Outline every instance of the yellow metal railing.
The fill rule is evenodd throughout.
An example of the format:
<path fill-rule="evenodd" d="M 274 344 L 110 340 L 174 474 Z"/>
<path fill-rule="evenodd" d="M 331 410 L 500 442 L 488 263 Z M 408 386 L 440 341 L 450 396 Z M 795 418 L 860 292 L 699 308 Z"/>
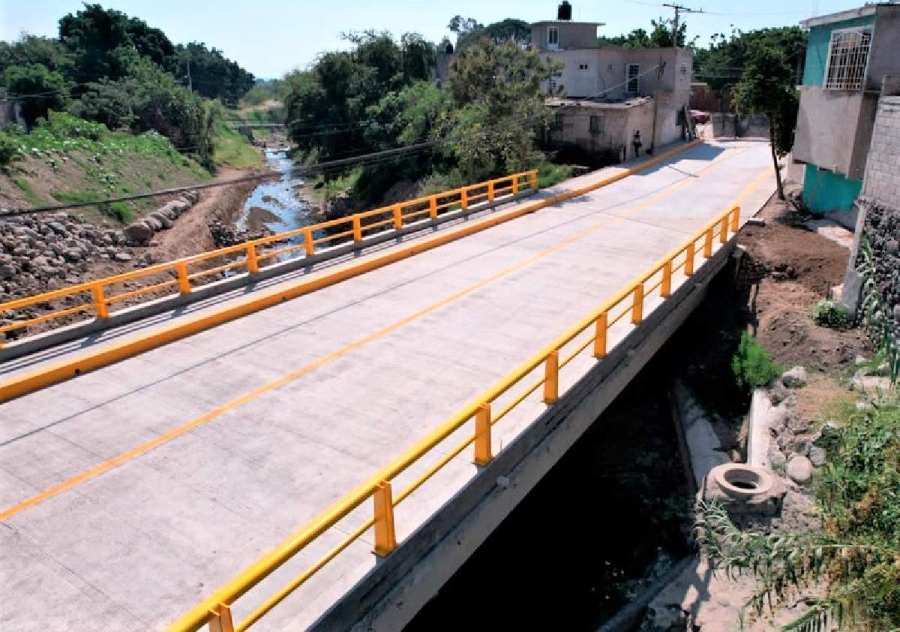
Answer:
<path fill-rule="evenodd" d="M 194 287 L 210 282 L 210 277 L 226 271 L 245 271 L 251 274 L 258 273 L 264 266 L 275 264 L 280 257 L 302 251 L 302 256 L 311 257 L 335 247 L 351 243 L 359 244 L 369 237 L 386 232 L 393 232 L 446 215 L 524 191 L 538 189 L 537 171 L 528 171 L 364 212 L 184 258 L 0 304 L 0 314 L 31 307 L 37 307 L 54 300 L 67 299 L 75 305 L 55 308 L 38 316 L 0 326 L 0 348 L 5 334 L 32 326 L 79 314 L 100 319 L 109 319 L 112 307 L 131 299 L 145 297 L 149 300 L 160 296 L 146 297 L 151 294 L 190 294 Z M 170 277 L 137 289 L 129 289 L 128 283 L 155 275 L 166 275 Z M 280 242 L 299 242 L 276 247 Z"/>
<path fill-rule="evenodd" d="M 386 557 L 397 545 L 394 524 L 394 509 L 454 458 L 474 443 L 474 463 L 485 466 L 493 458 L 492 427 L 543 386 L 543 401 L 550 406 L 560 398 L 560 372 L 589 347 L 594 358 L 606 357 L 609 330 L 626 317 L 633 326 L 643 322 L 648 300 L 658 291 L 663 300 L 672 294 L 674 276 L 691 277 L 694 273 L 698 254 L 707 259 L 713 255 L 717 241 L 723 245 L 740 227 L 740 209 L 736 207 L 723 214 L 572 328 L 469 403 L 465 407 L 371 478 L 299 530 L 169 627 L 169 632 L 193 632 L 208 624 L 211 631 L 230 632 L 246 630 L 371 528 L 374 527 L 374 553 Z M 373 515 L 314 564 L 235 625 L 231 606 L 242 596 L 359 506 L 371 500 L 373 504 Z M 474 424 L 472 433 L 460 444 L 445 454 L 395 497 L 391 482 L 470 421 Z M 536 372 L 540 375 L 527 382 L 524 391 L 511 396 L 510 391 Z M 512 399 L 502 405 L 497 401 L 509 394 Z"/>

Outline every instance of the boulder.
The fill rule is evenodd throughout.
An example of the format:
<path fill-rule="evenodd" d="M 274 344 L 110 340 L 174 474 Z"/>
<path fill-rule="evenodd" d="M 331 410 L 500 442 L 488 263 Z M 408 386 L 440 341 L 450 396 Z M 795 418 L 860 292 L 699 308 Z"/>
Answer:
<path fill-rule="evenodd" d="M 118 252 L 113 255 L 113 259 L 118 262 L 128 262 L 132 260 L 133 256 L 126 252 Z"/>
<path fill-rule="evenodd" d="M 163 213 L 159 211 L 156 211 L 149 216 L 157 221 L 161 224 L 162 229 L 170 229 L 173 225 L 172 220 Z"/>
<path fill-rule="evenodd" d="M 808 457 L 813 466 L 817 468 L 821 467 L 826 463 L 826 449 L 813 445 L 809 447 L 809 452 Z"/>
<path fill-rule="evenodd" d="M 163 226 L 161 222 L 157 219 L 151 215 L 152 216 L 145 217 L 143 221 L 155 232 L 161 230 Z"/>
<path fill-rule="evenodd" d="M 788 388 L 796 389 L 805 387 L 808 382 L 808 376 L 805 368 L 798 366 L 785 373 L 782 377 L 782 384 Z"/>
<path fill-rule="evenodd" d="M 64 258 L 68 261 L 74 263 L 82 260 L 84 255 L 81 249 L 77 248 L 67 248 L 63 253 Z"/>
<path fill-rule="evenodd" d="M 152 238 L 154 231 L 148 224 L 142 221 L 131 225 L 125 228 L 123 232 L 124 236 L 129 240 L 132 240 L 139 243 L 146 243 Z"/>
<path fill-rule="evenodd" d="M 813 464 L 810 459 L 804 456 L 797 455 L 790 459 L 787 465 L 787 473 L 790 479 L 796 483 L 802 485 L 806 485 L 811 481 L 814 469 Z"/>

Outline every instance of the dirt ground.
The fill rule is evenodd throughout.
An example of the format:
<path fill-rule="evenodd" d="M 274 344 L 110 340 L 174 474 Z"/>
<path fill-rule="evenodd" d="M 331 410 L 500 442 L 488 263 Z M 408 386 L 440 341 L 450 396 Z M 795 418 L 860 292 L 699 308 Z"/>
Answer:
<path fill-rule="evenodd" d="M 747 398 L 735 386 L 730 364 L 743 331 L 751 331 L 772 354 L 775 362 L 787 369 L 803 365 L 810 373 L 810 387 L 798 393 L 798 406 L 812 419 L 818 418 L 846 394 L 839 384 L 851 372 L 857 355 L 872 357 L 867 337 L 860 330 L 836 331 L 817 326 L 810 315 L 818 301 L 827 297 L 829 290 L 843 282 L 849 257 L 849 250 L 801 226 L 798 214 L 791 204 L 773 197 L 758 216 L 766 222 L 765 226 L 745 226 L 737 240 L 747 253 L 736 276 L 721 275 L 710 292 L 710 296 L 685 326 L 691 329 L 690 344 L 682 349 L 687 366 L 686 374 L 691 385 L 704 401 L 727 417 L 741 418 L 746 411 Z"/>

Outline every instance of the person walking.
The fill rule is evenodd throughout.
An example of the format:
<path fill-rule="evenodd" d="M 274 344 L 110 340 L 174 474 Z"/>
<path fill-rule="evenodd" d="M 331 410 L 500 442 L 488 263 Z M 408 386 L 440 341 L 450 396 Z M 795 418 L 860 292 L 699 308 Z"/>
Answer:
<path fill-rule="evenodd" d="M 640 152 L 643 144 L 642 141 L 640 130 L 636 130 L 633 139 L 634 158 L 640 157 Z"/>

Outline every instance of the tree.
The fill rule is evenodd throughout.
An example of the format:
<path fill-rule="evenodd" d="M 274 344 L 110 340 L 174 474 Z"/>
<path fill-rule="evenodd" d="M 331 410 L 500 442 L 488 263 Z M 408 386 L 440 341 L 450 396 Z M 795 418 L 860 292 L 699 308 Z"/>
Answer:
<path fill-rule="evenodd" d="M 0 41 L 0 76 L 9 66 L 26 66 L 32 64 L 41 64 L 51 71 L 60 73 L 64 77 L 68 76 L 71 71 L 72 63 L 71 57 L 59 41 L 51 38 L 23 34 L 17 41 L 10 43 Z"/>
<path fill-rule="evenodd" d="M 748 51 L 756 43 L 770 46 L 781 50 L 787 57 L 789 63 L 798 73 L 802 70 L 806 52 L 808 36 L 800 27 L 778 27 L 745 32 L 735 29 L 728 37 L 723 33 L 713 34 L 709 48 L 697 50 L 695 58 L 695 76 L 717 90 L 734 85 L 740 78 L 748 59 Z M 796 76 L 796 82 L 800 83 L 800 76 Z"/>
<path fill-rule="evenodd" d="M 461 53 L 451 69 L 449 88 L 455 110 L 443 120 L 440 137 L 442 153 L 455 159 L 467 180 L 471 181 L 497 174 L 520 170 L 534 163 L 537 157 L 534 148 L 538 131 L 547 126 L 548 116 L 540 88 L 542 80 L 556 70 L 551 63 L 535 52 L 521 50 L 515 43 L 496 44 L 484 37 L 478 43 Z"/>
<path fill-rule="evenodd" d="M 60 40 L 73 55 L 75 67 L 73 77 L 76 82 L 81 83 L 107 78 L 114 80 L 125 77 L 132 53 L 137 54 L 128 32 L 129 18 L 122 12 L 104 9 L 100 4 L 85 4 L 84 9 L 74 14 L 68 14 L 59 20 L 59 32 Z"/>
<path fill-rule="evenodd" d="M 135 119 L 133 108 L 135 98 L 129 92 L 127 83 L 121 81 L 115 82 L 105 79 L 89 84 L 79 100 L 73 103 L 70 110 L 73 115 L 84 119 L 102 123 L 111 130 L 130 127 Z"/>
<path fill-rule="evenodd" d="M 627 34 L 613 37 L 602 36 L 598 38 L 598 42 L 601 47 L 619 47 L 629 49 L 658 48 L 668 48 L 674 45 L 673 36 L 674 20 L 661 17 L 651 21 L 652 30 L 649 32 L 643 28 L 636 29 Z M 697 36 L 689 43 L 687 39 L 687 23 L 683 21 L 679 25 L 677 43 L 678 47 L 693 46 L 697 39 Z"/>
<path fill-rule="evenodd" d="M 784 190 L 778 159 L 790 152 L 793 144 L 793 133 L 796 123 L 799 100 L 796 93 L 794 81 L 794 73 L 785 54 L 777 48 L 756 41 L 748 50 L 748 60 L 740 80 L 734 90 L 734 104 L 738 112 L 748 114 L 763 114 L 768 117 L 770 125 L 770 140 L 779 198 L 784 200 Z"/>
<path fill-rule="evenodd" d="M 193 42 L 186 45 L 178 45 L 171 65 L 172 74 L 184 85 L 188 85 L 201 96 L 212 99 L 221 99 L 227 106 L 236 107 L 239 101 L 255 84 L 255 77 L 235 62 L 227 59 L 221 51 L 215 48 L 209 48 L 203 43 Z"/>
<path fill-rule="evenodd" d="M 16 96 L 22 105 L 22 115 L 28 125 L 33 125 L 38 118 L 45 118 L 49 110 L 64 110 L 68 99 L 66 82 L 59 73 L 50 71 L 43 64 L 31 64 L 26 66 L 12 66 L 6 69 L 5 76 L 8 93 Z"/>

